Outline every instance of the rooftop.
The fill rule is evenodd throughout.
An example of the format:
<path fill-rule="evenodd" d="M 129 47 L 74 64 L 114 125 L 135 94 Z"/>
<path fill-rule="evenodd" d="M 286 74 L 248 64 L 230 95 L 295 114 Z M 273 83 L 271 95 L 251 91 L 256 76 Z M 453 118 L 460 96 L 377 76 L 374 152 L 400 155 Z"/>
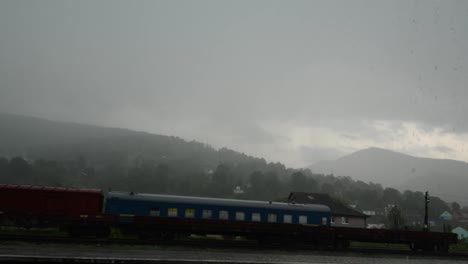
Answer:
<path fill-rule="evenodd" d="M 323 193 L 317 193 L 295 192 L 291 192 L 288 198 L 288 203 L 312 204 L 322 204 L 329 207 L 332 215 L 348 216 L 363 217 L 368 217 L 368 216 L 360 212 L 348 207 L 340 202 L 334 199 L 327 194 Z"/>

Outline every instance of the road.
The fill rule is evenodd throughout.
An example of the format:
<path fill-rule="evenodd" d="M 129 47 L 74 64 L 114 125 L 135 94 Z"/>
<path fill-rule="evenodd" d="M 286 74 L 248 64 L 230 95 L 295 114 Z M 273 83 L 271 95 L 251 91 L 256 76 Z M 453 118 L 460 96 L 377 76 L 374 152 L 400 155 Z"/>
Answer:
<path fill-rule="evenodd" d="M 468 263 L 468 258 L 451 258 L 440 256 L 436 257 L 432 256 L 378 255 L 352 252 L 308 251 L 290 250 L 286 251 L 266 249 L 261 250 L 237 249 L 207 249 L 184 247 L 131 246 L 113 245 L 101 245 L 39 244 L 5 243 L 0 243 L 0 260 L 49 261 L 67 261 L 74 260 L 79 263 L 88 263 L 92 262 L 105 263 L 226 263 L 240 263 L 244 264 L 251 263 L 259 264 L 266 263 L 286 263 L 290 264 L 299 263 L 396 263 L 400 264 L 407 263 L 415 264 L 430 263 Z"/>

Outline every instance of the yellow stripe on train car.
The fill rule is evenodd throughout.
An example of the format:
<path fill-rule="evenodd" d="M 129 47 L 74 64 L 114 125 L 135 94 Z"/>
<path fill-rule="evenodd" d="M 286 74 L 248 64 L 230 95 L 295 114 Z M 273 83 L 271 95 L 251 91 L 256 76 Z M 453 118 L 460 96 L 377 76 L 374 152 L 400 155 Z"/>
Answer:
<path fill-rule="evenodd" d="M 121 214 L 118 216 L 123 217 L 133 217 L 136 215 L 132 214 Z"/>

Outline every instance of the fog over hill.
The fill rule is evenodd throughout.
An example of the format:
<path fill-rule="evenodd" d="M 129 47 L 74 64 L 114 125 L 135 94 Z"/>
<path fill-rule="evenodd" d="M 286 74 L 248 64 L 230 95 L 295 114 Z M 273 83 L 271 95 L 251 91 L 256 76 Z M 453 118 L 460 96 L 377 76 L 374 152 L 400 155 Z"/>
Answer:
<path fill-rule="evenodd" d="M 368 182 L 380 183 L 386 187 L 393 187 L 402 191 L 408 189 L 412 190 L 425 191 L 427 190 L 434 195 L 439 196 L 448 201 L 457 200 L 468 205 L 468 196 L 466 193 L 466 186 L 468 186 L 468 164 L 461 161 L 416 157 L 384 149 L 376 148 L 369 148 L 361 150 L 333 161 L 327 161 L 319 162 L 309 167 L 314 173 L 323 173 L 344 176 L 349 176 L 357 180 Z"/>
<path fill-rule="evenodd" d="M 20 156 L 30 159 L 47 159 L 65 161 L 75 160 L 79 158 L 85 158 L 89 165 L 99 166 L 113 162 L 124 163 L 133 162 L 137 159 L 147 159 L 156 163 L 160 162 L 183 161 L 195 164 L 200 168 L 210 170 L 215 169 L 218 164 L 224 162 L 232 164 L 244 163 L 255 164 L 259 166 L 268 166 L 267 162 L 261 158 L 257 158 L 225 148 L 216 149 L 207 144 L 195 141 L 187 141 L 179 137 L 160 135 L 117 128 L 112 128 L 74 123 L 53 121 L 32 117 L 0 113 L 0 157 L 10 157 Z M 270 166 L 278 166 L 285 168 L 282 164 L 272 162 Z"/>
<path fill-rule="evenodd" d="M 74 143 L 79 143 L 88 140 L 106 137 L 125 136 L 137 133 L 134 131 L 117 128 L 111 128 L 89 125 L 66 122 L 58 122 L 45 119 L 27 116 L 0 113 L 0 121 L 2 129 L 0 131 L 0 150 L 2 155 L 15 155 L 31 148 Z"/>
<path fill-rule="evenodd" d="M 169 1 L 69 1 L 52 0 L 48 1 L 0 1 L 0 112 L 28 115 L 55 120 L 124 128 L 206 142 L 217 148 L 226 147 L 294 167 L 304 167 L 321 160 L 335 159 L 345 154 L 371 146 L 402 151 L 410 155 L 468 161 L 468 103 L 468 29 L 468 1 L 435 1 L 404 0 L 384 1 L 347 0 L 329 1 Z M 54 135 L 53 141 L 76 134 L 67 132 Z"/>
<path fill-rule="evenodd" d="M 257 158 L 225 148 L 217 150 L 209 145 L 194 141 L 189 141 L 176 137 L 159 135 L 116 128 L 110 128 L 72 123 L 50 121 L 44 119 L 8 114 L 0 114 L 0 157 L 22 156 L 28 159 L 46 159 L 64 162 L 71 162 L 83 159 L 88 167 L 99 169 L 113 164 L 119 166 L 114 173 L 120 173 L 146 160 L 152 164 L 168 164 L 174 173 L 183 177 L 197 171 L 203 172 L 216 169 L 220 163 L 237 165 L 241 164 L 242 172 L 236 171 L 244 179 L 255 171 L 275 171 L 280 179 L 286 179 L 294 171 L 279 163 L 269 163 L 262 158 Z M 401 190 L 427 190 L 447 201 L 459 201 L 468 206 L 468 200 L 465 194 L 465 188 L 468 184 L 468 164 L 457 161 L 420 158 L 378 148 L 371 148 L 359 151 L 334 161 L 322 162 L 310 167 L 314 173 L 332 173 L 336 176 L 350 176 L 356 180 L 379 183 L 386 187 L 395 187 Z M 317 180 L 323 185 L 324 177 L 315 174 Z"/>

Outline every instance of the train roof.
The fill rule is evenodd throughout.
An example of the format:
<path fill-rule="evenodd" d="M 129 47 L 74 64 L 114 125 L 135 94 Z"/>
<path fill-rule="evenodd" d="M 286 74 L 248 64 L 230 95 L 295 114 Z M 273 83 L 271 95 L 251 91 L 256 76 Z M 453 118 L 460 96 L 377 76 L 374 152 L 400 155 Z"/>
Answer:
<path fill-rule="evenodd" d="M 102 194 L 101 190 L 95 189 L 70 188 L 60 187 L 37 186 L 33 185 L 26 185 L 4 184 L 0 184 L 0 190 L 4 190 L 25 191 L 29 191 L 50 192 L 71 193 L 76 193 L 97 194 Z"/>
<path fill-rule="evenodd" d="M 319 204 L 295 204 L 279 202 L 258 201 L 248 200 L 227 199 L 215 198 L 199 197 L 185 196 L 169 195 L 151 194 L 120 192 L 112 191 L 107 193 L 107 198 L 113 198 L 129 200 L 146 201 L 177 203 L 200 205 L 222 206 L 237 207 L 263 208 L 268 209 L 288 210 L 297 211 L 324 212 L 330 212 L 330 208 L 327 206 Z"/>

